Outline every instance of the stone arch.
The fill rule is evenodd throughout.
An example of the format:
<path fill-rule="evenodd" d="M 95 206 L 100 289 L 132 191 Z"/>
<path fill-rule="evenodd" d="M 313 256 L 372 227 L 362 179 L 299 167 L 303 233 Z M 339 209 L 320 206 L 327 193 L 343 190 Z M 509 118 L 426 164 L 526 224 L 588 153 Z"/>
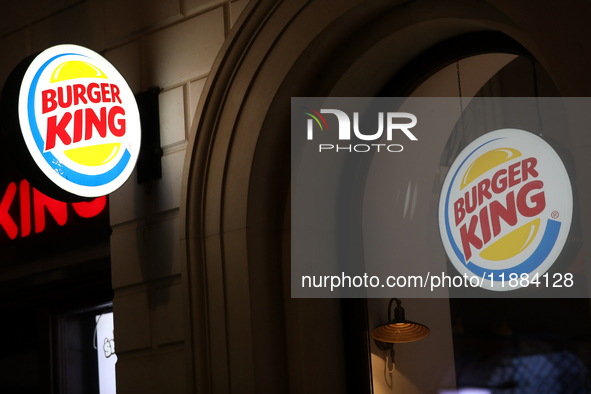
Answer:
<path fill-rule="evenodd" d="M 463 33 L 491 30 L 503 32 L 523 45 L 542 63 L 565 96 L 589 95 L 588 55 L 577 49 L 582 35 L 568 28 L 568 19 L 551 6 L 532 16 L 525 6 L 502 2 L 478 2 L 463 0 L 400 2 L 349 0 L 288 1 L 252 0 L 224 44 L 214 64 L 195 114 L 185 163 L 182 196 L 182 239 L 186 260 L 184 268 L 186 328 L 191 350 L 188 365 L 193 387 L 199 392 L 262 392 L 309 391 L 313 381 L 316 392 L 325 387 L 337 392 L 345 388 L 345 364 L 339 361 L 327 368 L 318 356 L 328 352 L 337 360 L 342 354 L 342 330 L 331 339 L 321 343 L 306 335 L 307 319 L 318 312 L 309 301 L 290 300 L 289 278 L 289 99 L 293 96 L 372 96 L 406 64 L 433 45 Z M 332 311 L 333 327 L 340 327 L 339 303 L 324 301 L 323 312 Z M 550 23 L 563 28 L 558 38 L 545 29 Z M 576 15 L 579 4 L 572 4 L 569 12 Z M 320 337 L 329 326 L 316 328 Z"/>

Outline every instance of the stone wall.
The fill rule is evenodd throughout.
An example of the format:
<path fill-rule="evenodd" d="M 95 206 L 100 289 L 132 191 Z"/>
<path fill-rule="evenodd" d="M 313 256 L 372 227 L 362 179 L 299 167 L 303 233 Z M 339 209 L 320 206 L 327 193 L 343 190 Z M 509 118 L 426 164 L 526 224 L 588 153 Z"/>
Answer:
<path fill-rule="evenodd" d="M 163 178 L 138 186 L 134 173 L 123 187 L 110 196 L 112 282 L 114 291 L 115 333 L 118 359 L 117 368 L 118 392 L 167 393 L 187 392 L 185 328 L 181 279 L 181 257 L 179 247 L 179 211 L 182 173 L 191 122 L 207 76 L 223 41 L 249 0 L 91 0 L 83 1 L 59 0 L 25 1 L 4 2 L 0 16 L 0 50 L 3 55 L 0 64 L 0 81 L 1 87 L 14 66 L 27 56 L 54 45 L 68 43 L 82 45 L 99 52 L 117 67 L 136 94 L 158 85 L 162 89 L 159 99 Z"/>

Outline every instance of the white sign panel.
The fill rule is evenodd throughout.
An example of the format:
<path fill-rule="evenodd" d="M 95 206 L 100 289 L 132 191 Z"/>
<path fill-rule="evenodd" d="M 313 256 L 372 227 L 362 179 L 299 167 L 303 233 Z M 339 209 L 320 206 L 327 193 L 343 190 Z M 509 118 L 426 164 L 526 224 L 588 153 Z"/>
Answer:
<path fill-rule="evenodd" d="M 109 312 L 96 316 L 97 326 L 96 333 L 98 365 L 99 373 L 99 388 L 100 394 L 116 394 L 116 370 L 115 365 L 117 361 L 117 357 L 115 353 L 114 330 L 113 313 Z"/>

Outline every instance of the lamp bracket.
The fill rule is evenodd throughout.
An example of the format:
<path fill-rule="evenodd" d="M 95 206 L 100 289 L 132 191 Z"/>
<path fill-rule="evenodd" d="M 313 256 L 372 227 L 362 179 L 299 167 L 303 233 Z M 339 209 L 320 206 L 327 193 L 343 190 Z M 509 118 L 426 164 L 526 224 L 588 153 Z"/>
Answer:
<path fill-rule="evenodd" d="M 394 372 L 395 366 L 395 355 L 393 343 L 388 343 L 384 342 L 374 339 L 375 343 L 378 348 L 379 349 L 386 352 L 389 352 L 390 356 L 386 356 L 386 370 L 390 373 Z M 390 359 L 392 364 L 392 368 L 391 369 L 388 365 L 388 359 Z"/>
<path fill-rule="evenodd" d="M 374 341 L 378 349 L 385 351 L 393 349 L 393 343 L 389 343 L 380 341 L 376 339 L 374 339 Z"/>

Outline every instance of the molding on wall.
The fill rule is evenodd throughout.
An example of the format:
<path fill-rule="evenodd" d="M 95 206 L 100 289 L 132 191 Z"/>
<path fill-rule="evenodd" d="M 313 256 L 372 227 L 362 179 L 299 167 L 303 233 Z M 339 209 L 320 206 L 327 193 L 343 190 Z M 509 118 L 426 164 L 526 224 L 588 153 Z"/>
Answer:
<path fill-rule="evenodd" d="M 224 43 L 208 77 L 193 119 L 185 161 L 181 194 L 181 241 L 184 254 L 183 274 L 186 327 L 186 337 L 190 343 L 188 362 L 189 391 L 202 393 L 253 392 L 307 392 L 312 366 L 304 364 L 304 352 L 321 352 L 318 348 L 306 349 L 303 337 L 307 306 L 312 301 L 289 299 L 289 260 L 284 249 L 289 231 L 283 224 L 289 189 L 289 100 L 291 96 L 377 95 L 386 82 L 415 58 L 433 46 L 458 35 L 476 31 L 501 31 L 519 42 L 543 63 L 564 93 L 576 95 L 585 92 L 591 84 L 581 84 L 567 72 L 554 54 L 556 43 L 544 41 L 545 33 L 538 31 L 545 18 L 537 22 L 525 6 L 463 0 L 407 2 L 347 0 L 289 1 L 251 0 Z M 335 370 L 333 377 L 324 377 L 332 391 L 345 390 L 346 379 Z M 589 66 L 585 54 L 571 53 L 569 59 L 580 62 L 576 69 Z M 381 66 L 372 71 L 372 84 L 366 84 L 368 67 L 373 64 Z M 379 51 L 387 43 L 392 53 Z M 334 309 L 322 300 L 311 300 Z M 344 346 L 335 339 L 331 346 Z"/>

